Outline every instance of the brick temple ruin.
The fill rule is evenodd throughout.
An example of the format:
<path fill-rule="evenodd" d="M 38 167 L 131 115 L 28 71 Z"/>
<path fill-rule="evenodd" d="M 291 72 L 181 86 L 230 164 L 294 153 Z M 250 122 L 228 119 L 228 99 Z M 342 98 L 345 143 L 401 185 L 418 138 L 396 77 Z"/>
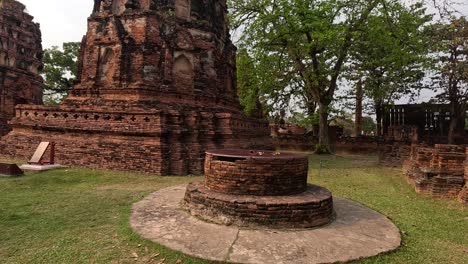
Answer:
<path fill-rule="evenodd" d="M 464 174 L 465 174 L 466 147 L 457 145 L 450 145 L 436 144 L 433 148 L 426 145 L 420 145 L 414 144 L 411 148 L 411 156 L 404 162 L 403 169 L 409 183 L 414 186 L 415 190 L 419 193 L 427 194 L 435 197 L 446 198 L 457 198 L 465 184 Z"/>
<path fill-rule="evenodd" d="M 451 114 L 449 105 L 431 104 L 423 104 L 421 105 L 406 105 L 386 106 L 382 120 L 382 125 L 383 141 L 380 147 L 380 160 L 381 164 L 388 166 L 398 167 L 402 166 L 403 162 L 409 158 L 411 153 L 411 145 L 423 143 L 432 146 L 436 144 L 447 144 Z M 465 135 L 459 137 L 457 141 L 461 145 L 468 144 L 468 131 L 465 131 Z"/>
<path fill-rule="evenodd" d="M 248 148 L 269 144 L 268 122 L 245 116 L 239 103 L 236 87 L 236 48 L 231 42 L 227 22 L 227 10 L 226 1 L 210 0 L 203 1 L 187 0 L 163 1 L 135 0 L 94 0 L 94 10 L 88 20 L 88 31 L 82 42 L 79 59 L 79 76 L 67 99 L 58 107 L 22 105 L 17 108 L 15 118 L 10 122 L 13 129 L 0 143 L 10 157 L 28 157 L 40 141 L 44 140 L 57 142 L 57 160 L 65 165 L 144 172 L 165 175 L 203 174 L 204 153 L 206 149 L 235 147 Z"/>
<path fill-rule="evenodd" d="M 42 104 L 42 79 L 38 73 L 42 67 L 42 56 L 41 33 L 39 25 L 33 22 L 33 17 L 27 13 L 24 5 L 17 1 L 13 0 L 0 0 L 0 136 L 5 135 L 10 129 L 6 122 L 15 116 L 14 106 L 18 104 Z"/>
<path fill-rule="evenodd" d="M 308 184 L 308 155 L 262 151 L 251 151 L 230 149 L 211 151 L 207 152 L 205 167 L 205 181 L 192 183 L 188 185 L 183 203 L 184 207 L 193 215 L 209 222 L 225 225 L 252 227 L 265 226 L 273 228 L 310 228 L 322 226 L 328 224 L 334 220 L 333 197 L 330 191 L 322 187 Z"/>
<path fill-rule="evenodd" d="M 461 203 L 468 203 L 468 146 L 467 141 L 457 145 L 447 145 L 447 138 L 451 115 L 446 105 L 405 105 L 391 107 L 384 117 L 384 140 L 380 147 L 380 163 L 385 166 L 402 167 L 408 183 L 412 185 L 416 192 L 440 198 L 458 198 Z M 466 136 L 460 139 L 466 141 Z"/>

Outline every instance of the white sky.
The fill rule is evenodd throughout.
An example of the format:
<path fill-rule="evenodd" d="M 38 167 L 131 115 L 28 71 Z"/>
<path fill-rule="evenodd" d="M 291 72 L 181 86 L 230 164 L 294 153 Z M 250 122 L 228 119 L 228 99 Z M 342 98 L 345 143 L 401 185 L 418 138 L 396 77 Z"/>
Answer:
<path fill-rule="evenodd" d="M 86 33 L 87 25 L 87 18 L 91 13 L 93 6 L 93 0 L 18 0 L 26 5 L 27 9 L 31 15 L 35 17 L 34 21 L 40 24 L 41 28 L 44 48 L 48 48 L 52 46 L 61 46 L 63 42 L 79 42 Z"/>
<path fill-rule="evenodd" d="M 93 0 L 18 0 L 24 4 L 25 4 L 30 14 L 35 17 L 34 21 L 40 24 L 43 37 L 43 44 L 44 48 L 48 48 L 54 45 L 57 46 L 61 46 L 63 42 L 80 41 L 83 35 L 85 35 L 87 26 L 87 18 L 91 13 L 93 5 Z M 468 13 L 468 5 L 460 6 L 460 12 L 467 16 Z"/>

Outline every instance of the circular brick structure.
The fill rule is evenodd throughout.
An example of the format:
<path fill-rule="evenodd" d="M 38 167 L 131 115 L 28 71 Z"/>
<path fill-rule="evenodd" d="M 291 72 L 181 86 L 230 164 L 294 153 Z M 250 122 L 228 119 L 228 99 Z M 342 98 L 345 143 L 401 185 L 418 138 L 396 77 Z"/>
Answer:
<path fill-rule="evenodd" d="M 308 157 L 304 155 L 266 151 L 226 150 L 206 152 L 205 171 L 205 184 L 206 188 L 212 191 L 220 193 L 229 194 L 265 196 L 279 196 L 299 194 L 307 190 L 308 164 Z"/>
<path fill-rule="evenodd" d="M 251 227 L 264 226 L 275 228 L 310 228 L 325 225 L 331 222 L 334 216 L 333 205 L 333 198 L 331 192 L 324 188 L 307 184 L 308 166 L 308 157 L 304 155 L 290 154 L 266 151 L 224 150 L 207 152 L 205 167 L 205 182 L 188 184 L 184 199 L 185 205 L 191 214 L 208 221 L 220 224 Z"/>

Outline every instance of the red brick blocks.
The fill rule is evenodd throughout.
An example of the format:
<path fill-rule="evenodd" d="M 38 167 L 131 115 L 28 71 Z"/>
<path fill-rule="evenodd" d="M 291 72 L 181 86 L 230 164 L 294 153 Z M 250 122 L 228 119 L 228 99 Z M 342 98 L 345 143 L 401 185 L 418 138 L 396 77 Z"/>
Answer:
<path fill-rule="evenodd" d="M 15 164 L 4 163 L 0 163 L 0 177 L 3 176 L 19 176 L 24 174 L 24 172 Z"/>
<path fill-rule="evenodd" d="M 459 202 L 460 202 L 464 204 L 468 204 L 468 148 L 466 148 L 466 157 L 464 173 L 465 182 L 465 186 L 460 193 L 458 197 Z"/>
<path fill-rule="evenodd" d="M 43 81 L 39 73 L 43 66 L 42 61 L 43 53 L 40 26 L 33 21 L 33 17 L 27 11 L 25 5 L 15 0 L 2 0 L 0 3 L 0 136 L 7 134 L 11 129 L 8 125 L 8 121 L 15 116 L 15 106 L 18 104 L 42 104 L 42 91 Z"/>
<path fill-rule="evenodd" d="M 205 186 L 210 190 L 221 193 L 230 194 L 265 196 L 271 196 L 292 195 L 301 193 L 307 190 L 308 162 L 308 157 L 304 155 L 278 153 L 265 151 L 263 152 L 243 150 L 223 150 L 219 151 L 208 151 L 206 156 L 205 171 Z"/>
<path fill-rule="evenodd" d="M 421 146 L 413 146 L 411 157 L 406 163 L 406 173 L 408 180 L 414 187 L 417 192 L 430 195 L 435 197 L 446 198 L 453 198 L 458 196 L 465 183 L 464 175 L 466 154 L 465 156 L 465 146 L 453 145 L 445 145 L 437 144 L 432 148 Z"/>
<path fill-rule="evenodd" d="M 16 158 L 29 157 L 41 141 L 57 141 L 57 159 L 62 165 L 138 172 L 163 175 L 203 175 L 205 150 L 216 148 L 265 148 L 272 147 L 267 121 L 257 117 L 249 117 L 244 114 L 237 94 L 236 79 L 236 49 L 230 38 L 229 32 L 226 0 L 187 1 L 137 1 L 107 0 L 97 1 L 88 20 L 88 31 L 82 42 L 78 62 L 78 74 L 76 82 L 69 95 L 59 107 L 51 107 L 28 105 L 17 105 L 14 119 L 9 122 L 12 131 L 0 140 L 0 149 L 8 149 L 0 155 Z"/>
<path fill-rule="evenodd" d="M 192 214 L 202 219 L 220 224 L 250 227 L 265 226 L 275 228 L 310 228 L 324 225 L 330 223 L 334 217 L 332 193 L 326 189 L 313 185 L 307 185 L 308 160 L 306 155 L 283 154 L 273 152 L 259 151 L 225 150 L 221 151 L 208 151 L 205 163 L 206 178 L 205 182 L 192 183 L 187 188 L 184 200 L 185 206 Z"/>

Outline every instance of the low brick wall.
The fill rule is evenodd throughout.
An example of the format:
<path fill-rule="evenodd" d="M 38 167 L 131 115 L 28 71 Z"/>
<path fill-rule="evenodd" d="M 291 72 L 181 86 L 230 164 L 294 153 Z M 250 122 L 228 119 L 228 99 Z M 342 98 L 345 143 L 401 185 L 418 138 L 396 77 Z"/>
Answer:
<path fill-rule="evenodd" d="M 458 197 L 458 199 L 461 203 L 466 204 L 468 204 L 468 147 L 467 147 L 465 152 L 466 156 L 465 165 L 464 175 L 465 181 L 465 186 L 460 193 Z"/>
<path fill-rule="evenodd" d="M 267 151 L 252 151 L 236 149 L 225 149 L 223 150 L 208 151 L 205 161 L 205 181 L 189 184 L 185 193 L 184 205 L 191 214 L 208 221 L 220 224 L 251 227 L 264 226 L 275 228 L 309 228 L 324 225 L 333 221 L 334 214 L 333 207 L 333 198 L 331 192 L 324 188 L 307 184 L 308 168 L 308 156 Z"/>
<path fill-rule="evenodd" d="M 23 175 L 24 172 L 15 164 L 3 163 L 0 162 L 0 177 L 3 176 L 16 176 Z"/>
<path fill-rule="evenodd" d="M 16 118 L 11 123 L 14 130 L 0 139 L 0 156 L 10 158 L 27 160 L 31 157 L 39 143 L 43 141 L 55 141 L 57 162 L 69 166 L 139 172 L 147 174 L 170 175 L 202 175 L 204 171 L 204 153 L 207 149 L 236 147 L 247 148 L 258 145 L 272 145 L 267 133 L 266 123 L 239 115 L 227 113 L 192 111 L 133 110 L 126 112 L 106 109 L 100 106 L 76 109 L 65 106 L 54 107 L 32 106 L 18 106 Z"/>
<path fill-rule="evenodd" d="M 292 195 L 304 192 L 307 188 L 308 166 L 308 157 L 305 155 L 293 155 L 289 154 L 283 155 L 270 156 L 271 152 L 263 156 L 243 158 L 227 158 L 208 152 L 206 156 L 205 169 L 205 186 L 212 191 L 228 194 L 271 196 Z"/>
<path fill-rule="evenodd" d="M 333 219 L 334 215 L 332 194 L 326 189 L 313 185 L 309 185 L 307 191 L 296 195 L 279 197 L 273 196 L 263 196 L 265 197 L 231 195 L 214 192 L 203 186 L 203 183 L 193 183 L 188 186 L 185 198 L 185 204 L 188 210 L 194 215 L 208 221 L 226 225 L 234 225 L 248 227 L 254 227 L 258 225 L 279 228 L 307 228 L 321 226 L 330 223 Z"/>
<path fill-rule="evenodd" d="M 446 198 L 453 198 L 458 196 L 465 183 L 464 175 L 466 154 L 464 146 L 452 145 L 446 145 L 436 144 L 433 149 L 426 146 L 417 145 L 413 145 L 410 157 L 404 164 L 404 171 L 408 178 L 408 182 L 413 185 L 417 192 L 437 197 Z"/>
<path fill-rule="evenodd" d="M 388 143 L 380 145 L 379 150 L 379 164 L 390 167 L 401 167 L 404 161 L 410 157 L 411 151 L 411 145 L 405 143 L 399 142 L 395 142 L 393 143 Z"/>

